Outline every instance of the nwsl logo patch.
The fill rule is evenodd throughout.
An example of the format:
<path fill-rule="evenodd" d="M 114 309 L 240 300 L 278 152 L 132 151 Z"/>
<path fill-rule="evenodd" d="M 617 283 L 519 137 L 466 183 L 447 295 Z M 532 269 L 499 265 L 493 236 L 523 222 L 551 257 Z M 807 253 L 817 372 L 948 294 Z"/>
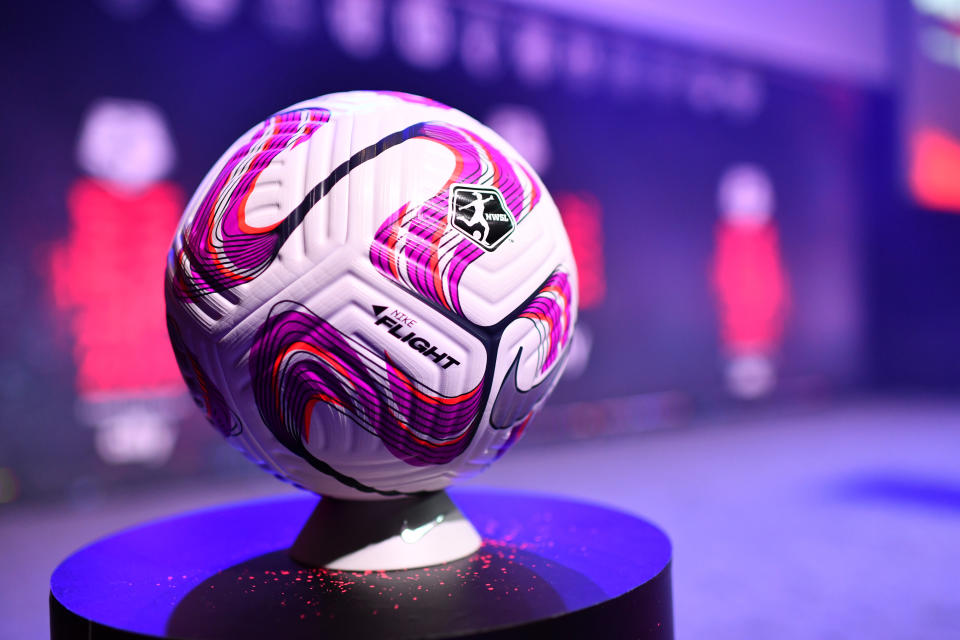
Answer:
<path fill-rule="evenodd" d="M 488 251 L 496 249 L 512 232 L 516 225 L 516 221 L 508 209 L 499 190 L 493 187 L 464 184 L 456 184 L 451 186 L 449 215 L 452 226 L 479 246 Z"/>

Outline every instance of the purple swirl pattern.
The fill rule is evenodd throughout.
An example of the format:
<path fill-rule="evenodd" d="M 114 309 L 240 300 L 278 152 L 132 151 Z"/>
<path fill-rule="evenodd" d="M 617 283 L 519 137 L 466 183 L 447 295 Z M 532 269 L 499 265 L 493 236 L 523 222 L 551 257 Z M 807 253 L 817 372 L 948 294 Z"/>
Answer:
<path fill-rule="evenodd" d="M 274 158 L 284 151 L 294 148 L 309 139 L 331 117 L 328 110 L 316 108 L 307 108 L 279 113 L 269 118 L 227 161 L 204 196 L 190 223 L 182 231 L 182 246 L 175 258 L 174 289 L 178 297 L 194 299 L 215 292 L 221 292 L 254 279 L 269 267 L 289 233 L 285 219 L 264 227 L 255 226 L 246 219 L 245 210 L 247 200 L 260 176 Z"/>
<path fill-rule="evenodd" d="M 536 205 L 542 196 L 537 182 L 523 165 L 509 160 L 497 149 L 475 133 L 446 123 L 427 122 L 417 125 L 411 137 L 429 140 L 446 147 L 456 159 L 454 171 L 433 197 L 420 204 L 406 203 L 387 217 L 377 230 L 370 248 L 370 261 L 381 273 L 414 291 L 441 308 L 463 315 L 459 294 L 459 284 L 467 267 L 484 253 L 483 249 L 465 238 L 448 224 L 449 193 L 451 185 L 459 183 L 496 186 L 500 191 L 510 213 L 518 224 Z"/>
<path fill-rule="evenodd" d="M 214 384 L 199 363 L 195 355 L 187 348 L 178 325 L 172 317 L 167 316 L 167 327 L 176 360 L 183 378 L 194 401 L 203 411 L 208 421 L 225 437 L 238 435 L 242 429 L 240 421 L 229 408 L 224 397 Z"/>
<path fill-rule="evenodd" d="M 250 364 L 255 399 L 263 422 L 285 447 L 310 461 L 317 460 L 307 451 L 313 408 L 317 402 L 324 403 L 379 439 L 395 457 L 413 466 L 439 465 L 450 462 L 464 451 L 474 436 L 481 412 L 482 384 L 457 397 L 446 397 L 419 384 L 386 357 L 374 353 L 301 305 L 289 301 L 277 304 L 255 337 L 250 354 Z"/>
<path fill-rule="evenodd" d="M 523 310 L 518 317 L 527 318 L 533 322 L 541 338 L 538 354 L 539 371 L 542 375 L 549 370 L 568 343 L 572 330 L 572 292 L 568 276 L 563 270 L 556 270 L 547 280 L 527 306 Z"/>
<path fill-rule="evenodd" d="M 463 452 L 472 439 L 481 409 L 482 393 L 482 384 L 458 396 L 447 397 L 422 390 L 414 381 L 388 359 L 387 364 L 389 387 L 396 410 L 391 409 L 391 418 L 397 426 L 391 425 L 391 433 L 400 437 L 382 438 L 385 444 L 396 457 L 414 466 L 437 465 L 451 461 Z"/>

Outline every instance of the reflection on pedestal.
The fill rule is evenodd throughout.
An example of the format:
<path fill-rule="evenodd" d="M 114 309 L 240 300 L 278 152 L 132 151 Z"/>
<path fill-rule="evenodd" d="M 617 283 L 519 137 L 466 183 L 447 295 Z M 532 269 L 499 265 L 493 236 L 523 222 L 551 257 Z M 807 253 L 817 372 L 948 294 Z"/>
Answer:
<path fill-rule="evenodd" d="M 553 498 L 484 491 L 452 491 L 452 498 L 484 538 L 480 550 L 466 558 L 422 569 L 390 571 L 342 571 L 304 567 L 292 560 L 287 550 L 316 505 L 316 498 L 305 496 L 250 503 L 191 514 L 126 531 L 78 551 L 56 569 L 51 582 L 51 638 L 177 637 L 182 638 L 261 638 L 374 637 L 378 638 L 461 637 L 504 638 L 537 637 L 672 638 L 669 540 L 659 529 L 633 516 L 594 505 Z"/>

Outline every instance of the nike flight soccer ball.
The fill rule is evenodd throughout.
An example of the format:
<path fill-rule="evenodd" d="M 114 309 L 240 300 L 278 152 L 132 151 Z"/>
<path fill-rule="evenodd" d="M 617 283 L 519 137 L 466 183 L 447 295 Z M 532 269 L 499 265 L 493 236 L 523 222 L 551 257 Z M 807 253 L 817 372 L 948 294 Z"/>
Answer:
<path fill-rule="evenodd" d="M 208 173 L 185 209 L 169 254 L 166 275 L 167 322 L 176 359 L 193 396 L 216 428 L 251 459 L 283 479 L 320 494 L 349 499 L 381 499 L 443 489 L 455 479 L 478 472 L 502 455 L 517 439 L 552 390 L 563 369 L 577 319 L 577 278 L 570 246 L 557 209 L 539 178 L 509 144 L 475 119 L 430 99 L 401 93 L 359 91 L 322 96 L 279 111 L 241 136 Z"/>

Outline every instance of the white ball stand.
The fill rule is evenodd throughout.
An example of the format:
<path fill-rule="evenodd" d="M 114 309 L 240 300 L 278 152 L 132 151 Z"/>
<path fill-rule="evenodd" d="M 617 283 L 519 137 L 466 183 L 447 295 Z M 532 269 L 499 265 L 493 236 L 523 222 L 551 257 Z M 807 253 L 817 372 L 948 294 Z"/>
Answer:
<path fill-rule="evenodd" d="M 420 496 L 393 500 L 359 501 L 322 498 L 303 527 L 289 551 L 292 558 L 301 565 L 344 571 L 387 571 L 418 568 L 443 564 L 472 555 L 480 548 L 482 540 L 475 528 L 456 506 L 444 490 Z"/>

